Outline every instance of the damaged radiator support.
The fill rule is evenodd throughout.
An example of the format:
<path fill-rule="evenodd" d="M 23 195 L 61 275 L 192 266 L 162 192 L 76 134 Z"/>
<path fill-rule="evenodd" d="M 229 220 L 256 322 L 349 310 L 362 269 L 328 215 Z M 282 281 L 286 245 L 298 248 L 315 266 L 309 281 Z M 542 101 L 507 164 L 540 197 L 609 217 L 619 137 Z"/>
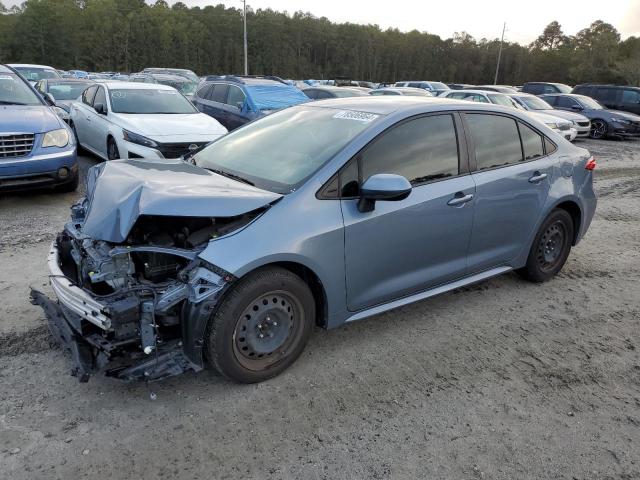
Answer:
<path fill-rule="evenodd" d="M 147 281 L 142 282 L 131 261 L 131 253 L 162 250 L 161 254 L 167 255 L 171 249 L 150 246 L 129 248 L 117 247 L 107 250 L 104 245 L 83 245 L 82 253 L 69 247 L 67 258 L 61 258 L 60 238 L 52 247 L 50 257 L 51 283 L 59 302 L 52 301 L 39 291 L 32 289 L 31 300 L 45 311 L 53 337 L 71 357 L 73 375 L 85 383 L 93 372 L 104 371 L 106 375 L 124 380 L 155 381 L 189 371 L 200 371 L 203 367 L 202 349 L 206 322 L 226 287 L 234 279 L 231 275 L 197 259 L 194 252 L 173 251 L 186 261 L 186 265 L 176 274 L 174 279 L 158 283 Z M 62 271 L 86 272 L 86 278 L 96 286 L 107 284 L 116 290 L 112 293 L 96 295 L 72 281 Z M 90 269 L 82 263 L 75 263 L 80 257 L 91 260 Z M 72 258 L 75 266 L 68 264 Z"/>

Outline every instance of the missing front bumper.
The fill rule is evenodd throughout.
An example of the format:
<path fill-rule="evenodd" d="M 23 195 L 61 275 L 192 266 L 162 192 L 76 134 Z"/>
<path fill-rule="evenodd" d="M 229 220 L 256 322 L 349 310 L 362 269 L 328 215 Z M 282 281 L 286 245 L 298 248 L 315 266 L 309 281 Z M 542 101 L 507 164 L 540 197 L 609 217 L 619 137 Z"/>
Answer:
<path fill-rule="evenodd" d="M 77 377 L 80 382 L 87 382 L 92 374 L 103 371 L 107 376 L 126 381 L 158 381 L 190 371 L 196 372 L 202 370 L 202 366 L 190 361 L 185 354 L 182 347 L 182 341 L 176 340 L 161 345 L 150 355 L 146 355 L 142 352 L 122 350 L 122 344 L 111 342 L 94 333 L 90 334 L 83 332 L 81 317 L 70 311 L 63 308 L 59 303 L 52 300 L 38 290 L 31 289 L 30 299 L 33 304 L 41 307 L 46 315 L 50 332 L 54 340 L 71 359 L 71 375 Z"/>

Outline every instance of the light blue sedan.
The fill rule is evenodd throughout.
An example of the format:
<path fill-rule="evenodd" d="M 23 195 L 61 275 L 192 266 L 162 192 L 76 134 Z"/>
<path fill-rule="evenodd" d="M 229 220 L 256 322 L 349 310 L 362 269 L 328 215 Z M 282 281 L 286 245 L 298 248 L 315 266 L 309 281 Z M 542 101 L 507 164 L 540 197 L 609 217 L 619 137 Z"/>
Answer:
<path fill-rule="evenodd" d="M 534 283 L 549 280 L 563 267 L 572 247 L 585 235 L 597 206 L 591 178 L 595 162 L 587 150 L 574 146 L 526 113 L 503 106 L 433 98 L 391 96 L 334 99 L 291 107 L 248 124 L 179 161 L 137 160 L 104 162 L 89 172 L 87 197 L 72 209 L 72 220 L 52 245 L 49 261 L 51 283 L 59 303 L 33 290 L 32 299 L 46 309 L 54 335 L 73 352 L 76 373 L 84 381 L 97 369 L 121 379 L 156 380 L 187 371 L 200 371 L 207 361 L 224 376 L 238 382 L 259 382 L 280 373 L 297 360 L 315 325 L 333 328 L 513 270 Z"/>

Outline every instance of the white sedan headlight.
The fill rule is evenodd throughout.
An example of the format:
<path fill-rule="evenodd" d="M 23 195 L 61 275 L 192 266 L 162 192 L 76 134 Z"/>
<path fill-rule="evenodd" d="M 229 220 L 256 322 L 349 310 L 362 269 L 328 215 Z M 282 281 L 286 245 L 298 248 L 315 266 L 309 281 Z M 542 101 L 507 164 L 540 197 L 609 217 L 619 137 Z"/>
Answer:
<path fill-rule="evenodd" d="M 42 144 L 42 147 L 65 147 L 69 142 L 69 135 L 67 129 L 58 129 L 45 133 Z"/>

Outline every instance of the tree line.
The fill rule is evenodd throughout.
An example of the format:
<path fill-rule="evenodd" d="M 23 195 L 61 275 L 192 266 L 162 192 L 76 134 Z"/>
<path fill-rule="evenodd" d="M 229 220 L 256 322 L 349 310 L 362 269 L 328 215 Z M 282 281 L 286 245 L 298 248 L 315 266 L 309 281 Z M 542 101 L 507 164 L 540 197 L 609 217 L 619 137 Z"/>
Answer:
<path fill-rule="evenodd" d="M 63 69 L 134 72 L 150 66 L 189 68 L 200 74 L 243 73 L 242 9 L 221 5 L 189 8 L 181 1 L 170 6 L 163 0 L 147 5 L 144 0 L 28 0 L 16 7 L 7 8 L 0 2 L 0 63 L 41 63 Z M 337 23 L 302 12 L 289 13 L 263 9 L 247 10 L 249 70 L 251 74 L 272 74 L 295 79 L 325 79 L 342 76 L 354 79 L 388 82 L 417 79 L 477 84 L 493 83 L 500 41 L 496 39 L 476 39 L 464 31 L 446 39 L 425 32 L 382 29 L 376 25 Z M 632 37 L 622 41 L 619 32 L 611 25 L 597 20 L 574 35 L 565 35 L 557 21 L 550 23 L 531 45 L 504 42 L 498 83 L 515 85 L 528 81 L 553 81 L 571 84 L 586 82 L 619 83 L 640 85 L 640 38 Z"/>

